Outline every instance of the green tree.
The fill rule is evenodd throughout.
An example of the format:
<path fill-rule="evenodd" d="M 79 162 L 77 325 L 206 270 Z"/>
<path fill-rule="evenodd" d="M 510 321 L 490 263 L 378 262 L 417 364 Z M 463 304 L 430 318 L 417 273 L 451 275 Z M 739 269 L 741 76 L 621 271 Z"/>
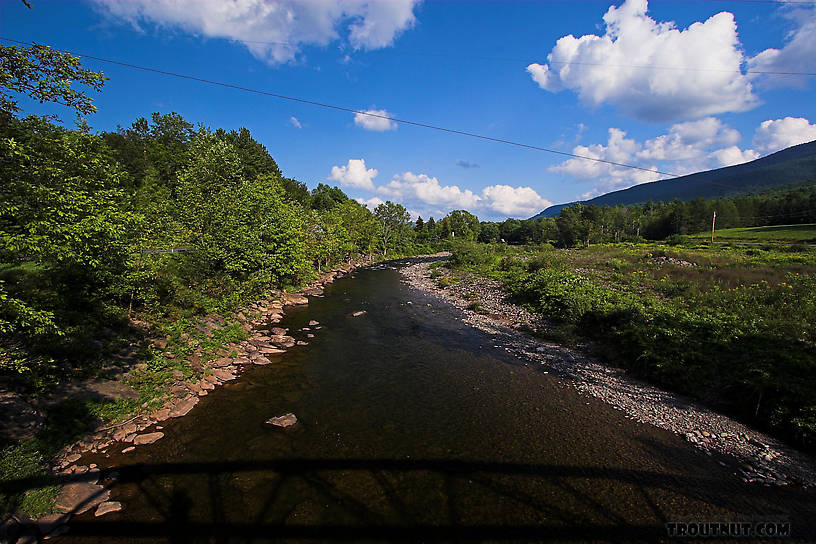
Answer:
<path fill-rule="evenodd" d="M 101 72 L 95 72 L 82 68 L 79 58 L 66 53 L 54 50 L 47 46 L 35 44 L 26 48 L 15 46 L 0 46 L 0 121 L 5 122 L 8 117 L 21 111 L 15 95 L 24 94 L 41 103 L 48 102 L 59 103 L 75 110 L 80 115 L 90 114 L 96 111 L 93 101 L 84 92 L 76 90 L 72 86 L 75 82 L 83 85 L 94 91 L 100 91 L 106 79 Z"/>
<path fill-rule="evenodd" d="M 389 249 L 393 249 L 400 246 L 403 238 L 404 231 L 408 226 L 410 222 L 410 215 L 402 205 L 394 203 L 390 201 L 386 201 L 376 207 L 374 214 L 377 218 L 379 230 L 379 238 L 384 255 L 387 255 Z"/>
<path fill-rule="evenodd" d="M 0 180 L 0 280 L 6 279 L 0 318 L 4 331 L 18 333 L 18 340 L 30 345 L 53 342 L 53 336 L 65 333 L 78 317 L 90 322 L 99 314 L 117 279 L 124 271 L 130 240 L 137 219 L 124 205 L 125 193 L 120 189 L 123 173 L 100 137 L 57 127 L 44 118 L 30 117 L 23 120 L 12 119 L 0 129 Z"/>
<path fill-rule="evenodd" d="M 480 228 L 480 224 L 478 218 L 465 210 L 454 210 L 447 215 L 448 227 L 455 238 L 460 239 L 474 241 L 478 236 Z"/>
<path fill-rule="evenodd" d="M 490 222 L 486 222 L 481 224 L 480 234 L 479 232 L 478 241 L 484 243 L 497 243 L 500 239 L 500 232 L 498 226 L 494 223 Z"/>

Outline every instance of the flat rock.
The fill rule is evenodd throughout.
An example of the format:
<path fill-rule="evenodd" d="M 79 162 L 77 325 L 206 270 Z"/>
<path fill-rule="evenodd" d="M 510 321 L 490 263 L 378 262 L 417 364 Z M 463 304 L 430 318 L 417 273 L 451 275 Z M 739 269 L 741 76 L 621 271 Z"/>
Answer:
<path fill-rule="evenodd" d="M 315 320 L 311 320 L 310 322 L 309 320 L 308 326 L 314 326 L 319 325 L 319 322 Z"/>
<path fill-rule="evenodd" d="M 275 347 L 264 347 L 259 350 L 261 354 L 268 355 L 275 355 L 285 353 L 286 351 L 287 350 Z"/>
<path fill-rule="evenodd" d="M 234 380 L 236 376 L 231 370 L 223 368 L 217 368 L 212 370 L 212 375 L 222 382 Z"/>
<path fill-rule="evenodd" d="M 108 500 L 110 492 L 101 485 L 82 482 L 68 483 L 60 490 L 55 503 L 55 511 L 62 513 L 70 513 L 74 515 L 79 515 L 91 509 L 100 503 Z"/>
<path fill-rule="evenodd" d="M 129 446 L 121 451 L 122 454 L 128 453 L 135 450 L 135 446 Z"/>
<path fill-rule="evenodd" d="M 122 506 L 121 502 L 115 501 L 107 501 L 99 504 L 94 514 L 95 517 L 100 517 L 112 512 L 122 511 Z"/>
<path fill-rule="evenodd" d="M 283 415 L 272 418 L 266 421 L 266 423 L 276 427 L 285 428 L 295 425 L 298 421 L 296 417 L 293 413 L 288 413 Z"/>
<path fill-rule="evenodd" d="M 282 336 L 277 336 L 272 339 L 273 345 L 280 347 L 287 348 L 291 347 L 295 345 L 296 341 L 293 337 L 284 335 L 280 335 Z"/>
<path fill-rule="evenodd" d="M 266 357 L 262 356 L 258 355 L 258 356 L 253 357 L 252 361 L 255 365 L 259 365 L 261 366 L 270 364 L 272 362 Z"/>
<path fill-rule="evenodd" d="M 196 396 L 191 396 L 183 399 L 179 402 L 171 409 L 170 413 L 170 417 L 180 417 L 185 415 L 190 412 L 195 405 L 199 402 L 199 398 Z"/>
<path fill-rule="evenodd" d="M 69 513 L 53 513 L 55 514 L 50 514 L 37 519 L 36 524 L 39 531 L 43 536 L 51 535 L 57 532 L 59 528 L 65 526 L 71 517 Z"/>
<path fill-rule="evenodd" d="M 302 295 L 296 294 L 287 294 L 284 299 L 286 304 L 295 305 L 301 305 L 308 304 L 308 298 Z"/>
<path fill-rule="evenodd" d="M 160 432 L 154 432 L 135 436 L 133 443 L 135 445 L 144 445 L 153 443 L 160 439 L 164 437 L 164 433 Z"/>
<path fill-rule="evenodd" d="M 353 317 L 358 317 L 363 315 L 367 313 L 365 310 L 362 310 L 354 312 L 350 315 Z"/>
<path fill-rule="evenodd" d="M 230 358 L 224 357 L 217 359 L 210 363 L 211 368 L 223 368 L 228 367 L 233 365 L 233 360 Z"/>
<path fill-rule="evenodd" d="M 275 336 L 282 336 L 286 334 L 287 331 L 288 330 L 280 327 L 274 327 L 269 330 L 270 335 Z"/>

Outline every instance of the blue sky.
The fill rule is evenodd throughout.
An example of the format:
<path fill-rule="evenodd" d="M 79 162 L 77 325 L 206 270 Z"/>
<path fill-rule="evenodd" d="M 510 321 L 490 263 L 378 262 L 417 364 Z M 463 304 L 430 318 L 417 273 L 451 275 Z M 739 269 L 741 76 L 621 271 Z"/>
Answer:
<path fill-rule="evenodd" d="M 743 162 L 816 137 L 816 77 L 778 75 L 767 72 L 816 72 L 816 5 L 726 1 L 549 1 L 487 2 L 398 0 L 377 2 L 361 0 L 282 2 L 258 0 L 98 0 L 83 2 L 32 0 L 33 10 L 16 0 L 0 0 L 0 35 L 92 55 L 366 111 L 380 111 L 395 117 L 677 174 L 681 174 Z M 524 218 L 551 204 L 592 196 L 662 177 L 658 174 L 509 146 L 124 68 L 87 59 L 83 63 L 111 78 L 94 101 L 100 110 L 88 120 L 95 130 L 114 130 L 154 111 L 179 113 L 192 122 L 229 129 L 245 126 L 267 147 L 286 175 L 314 186 L 322 181 L 341 186 L 349 195 L 370 204 L 389 199 L 402 203 L 416 215 L 440 217 L 452 209 L 467 208 L 483 219 Z M 69 122 L 69 112 L 26 102 L 28 113 L 59 113 Z"/>

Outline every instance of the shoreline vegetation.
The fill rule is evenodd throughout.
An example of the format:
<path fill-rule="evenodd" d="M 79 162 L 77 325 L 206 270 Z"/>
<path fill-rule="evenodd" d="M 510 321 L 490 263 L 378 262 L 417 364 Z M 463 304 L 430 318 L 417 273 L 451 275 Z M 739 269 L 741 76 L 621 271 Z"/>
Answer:
<path fill-rule="evenodd" d="M 784 442 L 748 426 L 722 413 L 707 407 L 697 399 L 671 392 L 639 378 L 630 371 L 614 364 L 584 341 L 571 342 L 572 346 L 547 340 L 541 332 L 551 326 L 548 318 L 514 302 L 512 296 L 501 282 L 481 274 L 446 266 L 451 261 L 451 253 L 436 254 L 437 260 L 416 263 L 400 269 L 401 275 L 411 287 L 433 295 L 459 309 L 463 321 L 492 335 L 497 345 L 535 369 L 555 375 L 563 386 L 573 388 L 581 394 L 591 395 L 626 413 L 627 418 L 659 427 L 684 437 L 689 443 L 710 455 L 719 455 L 718 462 L 731 468 L 747 483 L 782 486 L 797 485 L 807 488 L 816 486 L 816 463 L 810 455 L 793 448 Z"/>
<path fill-rule="evenodd" d="M 0 524 L 0 536 L 29 534 L 36 537 L 57 536 L 66 530 L 71 517 L 92 510 L 99 516 L 123 509 L 122 503 L 111 501 L 108 486 L 111 482 L 99 466 L 78 464 L 85 453 L 128 453 L 141 445 L 151 444 L 163 438 L 161 423 L 166 420 L 185 416 L 212 390 L 239 377 L 243 370 L 251 366 L 272 364 L 289 349 L 308 342 L 295 340 L 287 330 L 277 326 L 288 308 L 308 304 L 308 297 L 323 296 L 323 287 L 358 268 L 385 261 L 380 255 L 371 258 L 361 258 L 333 268 L 295 291 L 276 290 L 223 316 L 216 313 L 207 315 L 194 322 L 183 332 L 148 338 L 149 351 L 154 357 L 150 361 L 138 363 L 114 380 L 104 383 L 121 385 L 112 395 L 128 390 L 136 393 L 139 404 L 130 402 L 131 398 L 116 401 L 105 399 L 102 404 L 119 405 L 105 414 L 75 415 L 73 432 L 76 437 L 46 458 L 44 446 L 37 460 L 36 472 L 8 474 L 6 479 L 17 486 L 4 489 L 4 493 L 17 494 L 23 508 Z M 318 322 L 310 321 L 312 330 L 323 328 Z M 25 511 L 26 506 L 41 509 Z M 91 396 L 98 403 L 100 396 Z"/>

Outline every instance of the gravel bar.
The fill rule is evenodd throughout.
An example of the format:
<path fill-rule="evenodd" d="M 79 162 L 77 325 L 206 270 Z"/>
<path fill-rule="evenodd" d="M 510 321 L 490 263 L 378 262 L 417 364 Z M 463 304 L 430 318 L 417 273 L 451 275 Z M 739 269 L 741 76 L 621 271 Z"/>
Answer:
<path fill-rule="evenodd" d="M 624 370 L 604 363 L 577 350 L 535 338 L 525 332 L 546 326 L 546 319 L 508 301 L 507 294 L 499 283 L 473 274 L 456 274 L 452 284 L 443 288 L 431 276 L 430 266 L 433 262 L 449 258 L 449 253 L 440 253 L 432 258 L 404 266 L 400 270 L 403 280 L 415 289 L 431 294 L 461 310 L 465 322 L 494 336 L 497 345 L 532 366 L 544 368 L 580 393 L 593 396 L 624 412 L 627 418 L 661 428 L 683 436 L 690 443 L 710 455 L 717 453 L 730 458 L 744 481 L 766 486 L 798 485 L 806 488 L 816 486 L 816 463 L 813 458 L 726 416 L 713 411 L 688 398 L 658 388 L 633 377 Z M 452 276 L 448 268 L 438 267 L 441 277 Z M 479 312 L 468 309 L 476 300 L 480 303 Z"/>

